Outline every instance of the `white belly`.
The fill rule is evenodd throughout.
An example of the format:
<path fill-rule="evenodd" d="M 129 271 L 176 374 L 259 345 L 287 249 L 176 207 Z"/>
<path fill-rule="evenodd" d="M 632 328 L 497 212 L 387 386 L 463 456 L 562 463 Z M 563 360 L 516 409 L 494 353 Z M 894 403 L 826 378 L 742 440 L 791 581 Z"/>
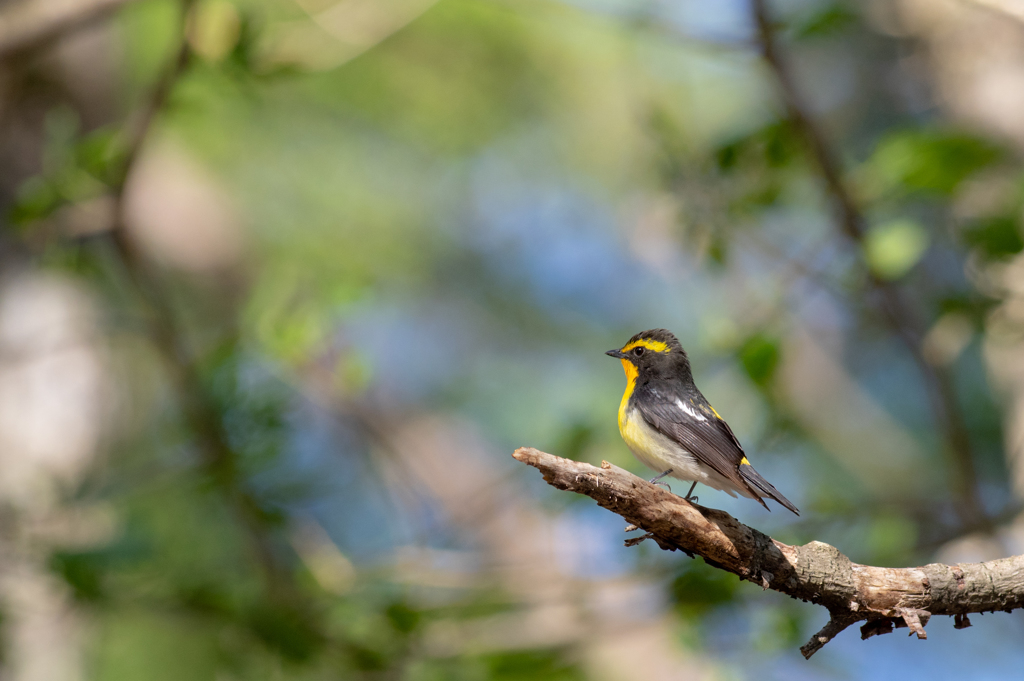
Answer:
<path fill-rule="evenodd" d="M 733 497 L 737 491 L 743 496 L 750 496 L 746 490 L 737 487 L 734 483 L 707 466 L 700 464 L 695 457 L 669 438 L 650 427 L 635 408 L 627 412 L 620 426 L 620 432 L 625 442 L 639 461 L 659 474 L 671 469 L 670 477 L 686 481 L 693 481 L 728 493 Z"/>

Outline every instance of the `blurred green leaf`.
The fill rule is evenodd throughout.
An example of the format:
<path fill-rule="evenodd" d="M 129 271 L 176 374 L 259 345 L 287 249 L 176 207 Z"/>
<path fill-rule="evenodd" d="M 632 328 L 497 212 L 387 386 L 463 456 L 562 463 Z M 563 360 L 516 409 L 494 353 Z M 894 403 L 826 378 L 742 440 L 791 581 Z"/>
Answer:
<path fill-rule="evenodd" d="M 655 158 L 661 181 L 666 187 L 675 187 L 679 182 L 684 181 L 687 169 L 686 161 L 687 157 L 688 145 L 684 131 L 680 129 L 678 121 L 669 110 L 662 106 L 652 108 L 647 121 L 647 130 L 655 142 L 657 152 Z"/>
<path fill-rule="evenodd" d="M 922 192 L 948 196 L 970 175 L 1002 159 L 1005 155 L 1002 149 L 987 140 L 965 133 L 946 131 L 913 129 L 891 134 L 882 139 L 862 170 L 864 182 L 870 194 L 884 194 L 894 192 Z"/>
<path fill-rule="evenodd" d="M 313 658 L 323 649 L 325 641 L 310 613 L 298 609 L 290 605 L 261 601 L 249 612 L 248 623 L 253 633 L 266 645 L 280 654 L 282 658 L 295 663 L 309 662 Z"/>
<path fill-rule="evenodd" d="M 237 40 L 234 47 L 226 59 L 227 64 L 243 74 L 252 73 L 258 52 L 257 45 L 259 34 L 258 22 L 252 10 L 245 7 L 238 7 L 240 23 Z"/>
<path fill-rule="evenodd" d="M 868 232 L 865 239 L 865 256 L 869 266 L 879 276 L 885 279 L 898 279 L 908 272 L 920 259 L 927 249 L 929 241 L 928 232 L 919 224 L 910 220 L 897 220 L 872 227 Z"/>
<path fill-rule="evenodd" d="M 976 249 L 989 259 L 1001 258 L 1017 254 L 1024 248 L 1024 238 L 1021 233 L 1021 227 L 1019 221 L 1016 217 L 1004 216 L 975 221 L 962 231 L 963 241 L 969 246 Z"/>
<path fill-rule="evenodd" d="M 802 155 L 802 142 L 789 121 L 775 121 L 741 137 L 732 140 L 718 147 L 714 152 L 715 161 L 720 170 L 729 171 L 752 166 L 762 166 L 769 169 L 779 169 L 787 166 Z"/>
<path fill-rule="evenodd" d="M 476 593 L 470 600 L 463 602 L 458 602 L 442 607 L 438 607 L 422 611 L 422 616 L 433 620 L 447 618 L 463 621 L 479 618 L 484 618 L 503 613 L 513 612 L 519 605 L 513 600 L 496 592 Z"/>
<path fill-rule="evenodd" d="M 63 578 L 66 583 L 70 586 L 76 599 L 87 602 L 98 602 L 104 597 L 103 581 L 105 560 L 102 555 L 94 552 L 58 552 L 51 557 L 50 564 L 51 569 Z"/>
<path fill-rule="evenodd" d="M 579 669 L 567 663 L 559 650 L 530 650 L 497 653 L 482 657 L 488 669 L 487 678 L 492 681 L 581 681 L 585 678 Z"/>
<path fill-rule="evenodd" d="M 208 624 L 199 618 L 177 616 L 171 613 L 141 612 L 135 609 L 106 614 L 98 623 L 98 648 L 89 665 L 90 677 L 99 681 L 135 681 L 142 678 L 148 681 L 216 681 L 219 677 L 217 640 Z"/>
<path fill-rule="evenodd" d="M 967 294 L 956 296 L 948 296 L 941 299 L 938 304 L 936 312 L 936 318 L 946 314 L 953 313 L 962 315 L 971 320 L 977 329 L 981 329 L 989 312 L 996 303 L 991 297 L 983 296 L 972 292 Z"/>
<path fill-rule="evenodd" d="M 179 591 L 179 598 L 182 604 L 187 608 L 201 614 L 226 615 L 233 614 L 233 609 L 229 595 L 225 589 L 220 585 L 212 583 L 182 585 Z"/>
<path fill-rule="evenodd" d="M 198 4 L 193 12 L 190 40 L 193 49 L 197 55 L 212 62 L 218 62 L 230 54 L 239 42 L 241 31 L 241 18 L 238 10 L 234 4 L 225 0 L 204 0 Z"/>
<path fill-rule="evenodd" d="M 767 126 L 758 134 L 762 139 L 765 160 L 769 168 L 781 168 L 785 166 L 802 153 L 802 142 L 790 121 L 784 120 Z"/>
<path fill-rule="evenodd" d="M 420 623 L 422 618 L 421 613 L 404 602 L 397 602 L 388 606 L 385 610 L 385 614 L 392 626 L 399 632 L 403 634 L 408 634 L 415 630 Z"/>
<path fill-rule="evenodd" d="M 727 262 L 729 250 L 728 249 L 728 243 L 724 235 L 721 234 L 719 229 L 712 233 L 708 246 L 707 253 L 710 263 L 720 267 L 724 266 Z"/>
<path fill-rule="evenodd" d="M 71 587 L 76 599 L 87 602 L 98 602 L 107 596 L 105 584 L 107 573 L 115 569 L 129 567 L 151 556 L 150 548 L 138 533 L 132 532 L 124 535 L 111 545 L 92 550 L 80 551 L 56 551 L 50 556 L 49 567 Z"/>
<path fill-rule="evenodd" d="M 703 560 L 693 560 L 686 563 L 681 571 L 672 582 L 670 589 L 670 597 L 677 608 L 687 615 L 698 615 L 711 609 L 731 601 L 735 598 L 739 584 L 737 577 L 732 574 L 705 564 Z"/>
<path fill-rule="evenodd" d="M 115 174 L 115 165 L 121 160 L 115 149 L 113 134 L 109 131 L 96 132 L 75 142 L 64 129 L 70 124 L 61 116 L 53 116 L 50 120 L 63 121 L 49 126 L 54 129 L 53 136 L 48 142 L 47 160 L 44 173 L 28 180 L 20 187 L 9 213 L 11 221 L 16 225 L 23 226 L 48 217 L 64 205 L 97 197 L 106 191 L 106 184 Z"/>
<path fill-rule="evenodd" d="M 869 527 L 867 541 L 868 547 L 871 552 L 871 564 L 883 566 L 900 566 L 911 557 L 912 550 L 916 543 L 918 534 L 916 525 L 910 518 L 894 513 L 888 513 L 877 516 L 873 519 Z"/>
<path fill-rule="evenodd" d="M 733 142 L 724 145 L 715 150 L 715 162 L 719 169 L 725 171 L 729 171 L 735 168 L 740 158 L 740 154 L 741 150 L 739 142 Z"/>
<path fill-rule="evenodd" d="M 755 635 L 756 647 L 759 651 L 766 653 L 796 649 L 806 641 L 804 611 L 791 601 L 778 604 L 764 612 L 764 621 L 757 621 L 758 630 Z"/>
<path fill-rule="evenodd" d="M 19 189 L 18 194 L 10 210 L 9 218 L 14 225 L 24 226 L 48 216 L 63 204 L 63 200 L 57 188 L 49 181 L 40 177 L 36 177 L 28 181 Z"/>
<path fill-rule="evenodd" d="M 108 184 L 114 181 L 123 161 L 123 152 L 116 131 L 112 129 L 101 129 L 84 136 L 75 144 L 74 157 L 77 166 L 99 180 Z"/>
<path fill-rule="evenodd" d="M 174 0 L 151 0 L 141 3 L 129 3 L 123 11 L 118 14 L 118 20 L 129 57 L 123 61 L 129 79 L 138 91 L 137 95 L 142 96 L 162 71 L 174 49 L 176 43 L 181 5 Z"/>
<path fill-rule="evenodd" d="M 347 646 L 347 651 L 355 668 L 362 671 L 377 672 L 388 669 L 390 661 L 388 656 L 382 651 L 362 644 L 354 643 Z"/>
<path fill-rule="evenodd" d="M 739 350 L 739 359 L 751 380 L 758 386 L 762 388 L 767 387 L 773 379 L 780 360 L 780 350 L 778 340 L 760 333 L 752 336 L 746 340 Z"/>
<path fill-rule="evenodd" d="M 822 7 L 809 17 L 793 27 L 793 34 L 796 39 L 804 39 L 830 37 L 856 24 L 858 17 L 845 3 L 836 3 Z"/>
<path fill-rule="evenodd" d="M 554 451 L 559 452 L 559 456 L 575 460 L 585 460 L 584 455 L 586 450 L 593 442 L 597 432 L 593 423 L 582 421 L 577 421 L 571 425 L 559 436 Z"/>
<path fill-rule="evenodd" d="M 341 95 L 345 109 L 397 135 L 447 152 L 464 153 L 486 142 L 515 121 L 523 121 L 539 111 L 539 96 L 545 89 L 547 70 L 533 60 L 528 47 L 531 41 L 519 16 L 499 6 L 456 0 L 433 5 L 412 27 L 394 36 L 386 45 L 363 56 L 319 85 L 320 96 L 332 89 Z"/>

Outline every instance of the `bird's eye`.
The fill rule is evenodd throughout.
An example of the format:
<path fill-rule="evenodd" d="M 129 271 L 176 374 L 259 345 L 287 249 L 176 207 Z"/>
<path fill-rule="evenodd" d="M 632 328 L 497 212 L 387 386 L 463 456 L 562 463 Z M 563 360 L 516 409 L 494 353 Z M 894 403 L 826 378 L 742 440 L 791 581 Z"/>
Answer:
<path fill-rule="evenodd" d="M 643 355 L 644 353 L 644 348 L 642 347 L 637 347 L 632 350 L 634 351 L 633 352 L 634 356 L 639 357 Z"/>

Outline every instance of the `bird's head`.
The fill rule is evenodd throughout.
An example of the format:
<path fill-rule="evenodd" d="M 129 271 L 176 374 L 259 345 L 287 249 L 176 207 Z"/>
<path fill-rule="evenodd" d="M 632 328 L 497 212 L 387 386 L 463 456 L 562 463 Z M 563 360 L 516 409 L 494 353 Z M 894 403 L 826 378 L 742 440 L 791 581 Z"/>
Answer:
<path fill-rule="evenodd" d="M 674 375 L 681 369 L 689 370 L 689 363 L 685 352 L 675 335 L 665 329 L 654 329 L 637 333 L 621 348 L 607 351 L 606 354 L 621 360 L 628 379 L 632 380 L 639 376 L 649 377 Z"/>

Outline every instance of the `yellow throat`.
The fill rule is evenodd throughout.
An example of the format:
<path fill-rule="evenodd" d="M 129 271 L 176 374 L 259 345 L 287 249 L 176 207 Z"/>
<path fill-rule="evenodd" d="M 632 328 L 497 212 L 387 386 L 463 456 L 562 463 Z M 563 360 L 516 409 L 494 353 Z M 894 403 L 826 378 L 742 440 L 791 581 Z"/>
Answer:
<path fill-rule="evenodd" d="M 636 380 L 638 376 L 638 371 L 635 365 L 627 359 L 621 359 L 627 380 L 627 385 L 622 398 L 618 412 L 618 421 L 620 433 L 623 433 L 626 425 L 626 415 L 628 402 L 635 388 Z"/>

